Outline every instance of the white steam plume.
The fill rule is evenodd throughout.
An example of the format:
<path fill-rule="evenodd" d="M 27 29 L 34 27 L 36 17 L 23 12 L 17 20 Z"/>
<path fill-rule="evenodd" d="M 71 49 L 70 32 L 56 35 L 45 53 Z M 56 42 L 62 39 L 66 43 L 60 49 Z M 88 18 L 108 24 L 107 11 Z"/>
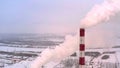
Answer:
<path fill-rule="evenodd" d="M 79 36 L 77 33 L 77 35 L 73 37 L 74 36 L 67 36 L 64 43 L 59 45 L 60 46 L 57 46 L 54 50 L 48 49 L 44 50 L 41 55 L 42 56 L 37 57 L 31 64 L 31 68 L 41 68 L 41 66 L 51 61 L 58 60 L 60 60 L 70 55 L 75 52 L 78 48 L 79 44 Z M 120 10 L 119 6 L 120 4 L 120 0 L 108 0 L 106 1 L 100 5 L 95 5 L 97 6 L 93 7 L 93 9 L 89 12 L 88 13 L 85 17 L 86 18 L 82 19 L 80 26 L 80 27 L 85 28 L 95 25 L 102 22 L 103 21 L 109 20 L 110 16 L 116 15 L 114 14 L 116 13 Z"/>
<path fill-rule="evenodd" d="M 95 25 L 99 23 L 103 23 L 101 22 L 109 20 L 110 17 L 115 15 L 116 13 L 120 11 L 120 6 L 119 8 L 120 4 L 120 0 L 106 0 L 100 5 L 95 5 L 89 13 L 88 11 L 88 13 L 85 17 L 85 18 L 81 20 L 81 22 L 80 26 L 84 28 L 90 27 Z"/>
<path fill-rule="evenodd" d="M 79 35 L 74 36 L 74 37 L 70 35 L 68 35 L 67 37 L 66 35 L 65 42 L 64 43 L 59 45 L 60 46 L 55 46 L 57 47 L 53 50 L 51 49 L 47 49 L 42 52 L 41 56 L 37 57 L 33 62 L 32 61 L 31 68 L 39 68 L 43 65 L 50 61 L 59 61 L 64 58 L 72 54 L 77 50 L 78 50 L 77 47 L 78 49 L 79 42 L 78 41 L 79 37 L 76 37 Z"/>

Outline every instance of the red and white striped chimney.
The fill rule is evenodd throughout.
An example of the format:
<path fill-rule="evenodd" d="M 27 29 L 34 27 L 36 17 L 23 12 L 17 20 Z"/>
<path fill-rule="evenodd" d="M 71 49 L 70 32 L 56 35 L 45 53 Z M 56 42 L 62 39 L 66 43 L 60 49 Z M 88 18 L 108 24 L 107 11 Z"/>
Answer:
<path fill-rule="evenodd" d="M 85 68 L 85 29 L 84 28 L 80 28 L 80 39 L 79 52 L 80 53 L 79 56 L 79 68 Z"/>

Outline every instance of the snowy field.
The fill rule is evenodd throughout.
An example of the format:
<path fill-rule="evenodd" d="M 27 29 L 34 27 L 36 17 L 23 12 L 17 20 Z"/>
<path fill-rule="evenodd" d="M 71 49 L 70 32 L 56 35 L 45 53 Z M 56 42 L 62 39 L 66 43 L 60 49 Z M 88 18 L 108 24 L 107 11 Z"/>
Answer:
<path fill-rule="evenodd" d="M 120 50 L 120 48 L 115 48 L 117 49 L 113 48 L 109 49 L 113 51 L 106 51 L 106 49 L 104 53 L 104 49 L 98 49 L 100 50 L 97 49 L 91 49 L 93 50 L 89 49 L 85 50 L 88 52 L 92 52 L 94 55 L 96 53 L 93 53 L 94 52 L 98 52 L 101 51 L 100 52 L 103 51 L 103 53 L 99 53 L 101 54 L 96 57 L 89 55 L 86 53 L 86 68 L 120 68 L 120 51 L 117 50 Z M 60 62 L 56 63 L 55 62 L 51 62 L 43 66 L 43 68 L 78 68 L 78 60 L 77 62 L 78 58 L 77 56 L 71 56 L 69 57 L 68 57 L 64 59 Z M 15 67 L 20 68 L 31 68 L 29 67 L 32 60 L 34 60 L 35 57 L 32 58 L 29 58 L 25 60 L 23 60 L 14 64 L 7 66 L 3 67 L 6 68 L 17 68 Z M 5 60 L 4 60 L 2 61 L 9 62 Z"/>
<path fill-rule="evenodd" d="M 22 68 L 23 67 L 20 67 L 24 65 L 22 64 L 27 65 L 26 63 L 30 62 L 37 56 L 46 48 L 53 48 L 57 45 L 63 42 L 64 38 L 64 36 L 59 36 L 50 34 L 42 35 L 43 34 L 39 35 L 34 34 L 30 35 L 32 34 L 16 34 L 12 35 L 7 34 L 3 35 L 0 35 L 0 68 L 8 67 L 9 68 L 8 66 L 15 65 L 13 64 L 17 64 L 19 65 L 19 63 L 23 65 L 18 66 L 18 67 Z M 16 68 L 15 66 L 14 68 Z"/>

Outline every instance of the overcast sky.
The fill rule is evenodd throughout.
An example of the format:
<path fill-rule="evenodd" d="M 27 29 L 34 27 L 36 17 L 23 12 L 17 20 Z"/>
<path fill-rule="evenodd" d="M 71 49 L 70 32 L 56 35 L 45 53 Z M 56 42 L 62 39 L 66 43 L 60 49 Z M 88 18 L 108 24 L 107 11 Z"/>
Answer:
<path fill-rule="evenodd" d="M 101 0 L 68 0 L 0 0 L 0 33 L 70 33 L 75 31 L 79 24 L 81 19 L 83 18 L 88 11 L 92 8 L 94 4 L 100 3 L 103 1 Z"/>
<path fill-rule="evenodd" d="M 0 0 L 0 33 L 70 33 L 75 32 L 78 27 L 79 27 L 80 21 L 92 7 L 96 4 L 102 3 L 104 1 L 102 0 Z M 110 25 L 114 26 L 112 25 L 114 24 L 109 24 L 110 28 L 111 27 Z M 108 23 L 107 25 L 104 27 L 108 26 Z M 110 22 L 112 22 L 111 20 Z"/>

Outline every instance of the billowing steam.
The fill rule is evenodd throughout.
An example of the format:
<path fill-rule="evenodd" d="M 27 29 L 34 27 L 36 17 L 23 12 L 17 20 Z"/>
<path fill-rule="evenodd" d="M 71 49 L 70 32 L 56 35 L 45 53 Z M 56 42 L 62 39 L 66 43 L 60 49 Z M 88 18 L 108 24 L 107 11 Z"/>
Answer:
<path fill-rule="evenodd" d="M 37 57 L 33 62 L 31 65 L 31 68 L 39 68 L 46 63 L 52 60 L 53 61 L 59 61 L 64 58 L 70 55 L 76 51 L 77 50 L 79 49 L 77 49 L 79 44 L 78 39 L 80 37 L 76 37 L 79 35 L 77 35 L 74 37 L 70 35 L 68 36 L 66 36 L 65 41 L 63 44 L 61 44 L 54 49 L 55 50 L 49 49 L 47 49 L 42 52 L 41 56 Z"/>
<path fill-rule="evenodd" d="M 54 50 L 48 49 L 44 50 L 41 55 L 42 56 L 37 57 L 33 62 L 32 61 L 31 68 L 39 68 L 43 65 L 49 62 L 49 61 L 60 60 L 70 55 L 75 52 L 78 48 L 79 42 L 79 36 L 77 33 L 77 35 L 73 37 L 74 36 L 67 36 L 64 43 L 59 45 L 60 46 L 57 46 Z M 87 28 L 102 22 L 105 21 L 109 20 L 110 17 L 115 15 L 115 13 L 117 13 L 120 9 L 119 4 L 120 6 L 120 0 L 109 0 L 107 1 L 105 0 L 104 3 L 100 4 L 102 5 L 97 5 L 93 7 L 93 9 L 89 12 L 88 13 L 85 17 L 85 18 L 81 20 L 81 22 L 80 27 L 85 28 Z M 103 42 L 98 42 L 98 43 L 102 43 Z M 103 39 L 99 40 L 101 41 Z M 89 41 L 89 38 L 88 39 Z"/>
<path fill-rule="evenodd" d="M 85 18 L 81 20 L 81 22 L 80 26 L 84 28 L 90 27 L 95 25 L 99 23 L 103 23 L 101 22 L 109 20 L 110 17 L 116 15 L 114 14 L 120 11 L 120 6 L 119 8 L 120 4 L 120 0 L 106 0 L 108 1 L 103 1 L 105 2 L 100 5 L 95 5 L 89 13 L 88 11 L 88 13 L 85 17 Z"/>

